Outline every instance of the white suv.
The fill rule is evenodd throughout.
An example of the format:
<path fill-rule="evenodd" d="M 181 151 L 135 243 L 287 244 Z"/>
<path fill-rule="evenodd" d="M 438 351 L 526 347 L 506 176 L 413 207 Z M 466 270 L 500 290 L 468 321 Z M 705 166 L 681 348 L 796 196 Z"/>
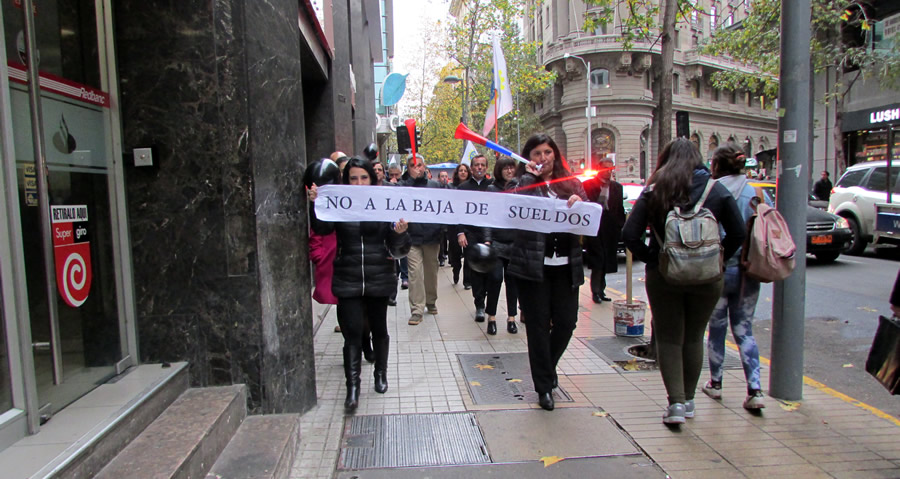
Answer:
<path fill-rule="evenodd" d="M 829 202 L 828 211 L 846 218 L 853 233 L 853 239 L 847 253 L 857 255 L 863 252 L 868 243 L 872 241 L 874 232 L 876 215 L 875 203 L 887 203 L 887 161 L 874 161 L 854 165 L 848 168 L 834 186 Z M 897 183 L 898 173 L 900 173 L 900 161 L 895 160 L 891 165 L 891 175 L 890 180 L 893 203 L 900 203 L 900 188 Z"/>

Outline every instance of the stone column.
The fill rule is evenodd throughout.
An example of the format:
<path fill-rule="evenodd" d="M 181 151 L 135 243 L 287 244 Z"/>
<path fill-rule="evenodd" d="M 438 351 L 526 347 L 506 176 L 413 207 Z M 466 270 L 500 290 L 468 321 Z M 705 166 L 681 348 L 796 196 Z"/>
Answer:
<path fill-rule="evenodd" d="M 148 2 L 140 0 L 121 0 L 116 3 L 115 18 L 118 68 L 120 76 L 124 151 L 146 146 L 157 147 L 154 167 L 126 167 L 126 187 L 136 290 L 139 344 L 142 362 L 189 360 L 192 383 L 197 386 L 243 383 L 248 386 L 253 413 L 301 412 L 315 405 L 316 399 L 306 213 L 306 203 L 302 196 L 302 174 L 306 153 L 298 5 L 293 0 L 215 0 L 207 2 Z"/>

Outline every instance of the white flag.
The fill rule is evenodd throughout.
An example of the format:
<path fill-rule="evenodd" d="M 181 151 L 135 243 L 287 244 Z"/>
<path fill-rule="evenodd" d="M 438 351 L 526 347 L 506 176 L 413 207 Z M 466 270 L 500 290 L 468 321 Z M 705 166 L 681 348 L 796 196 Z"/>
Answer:
<path fill-rule="evenodd" d="M 460 161 L 460 164 L 470 165 L 473 158 L 478 155 L 478 152 L 471 141 L 467 141 L 465 151 L 464 149 L 463 155 Z"/>
<path fill-rule="evenodd" d="M 487 136 L 490 130 L 494 128 L 495 118 L 499 118 L 513 110 L 513 97 L 509 86 L 508 75 L 506 64 L 501 48 L 499 35 L 494 32 L 493 39 L 493 80 L 492 99 L 489 105 L 486 113 L 484 126 L 482 131 L 484 136 Z M 497 110 L 495 115 L 495 103 Z"/>

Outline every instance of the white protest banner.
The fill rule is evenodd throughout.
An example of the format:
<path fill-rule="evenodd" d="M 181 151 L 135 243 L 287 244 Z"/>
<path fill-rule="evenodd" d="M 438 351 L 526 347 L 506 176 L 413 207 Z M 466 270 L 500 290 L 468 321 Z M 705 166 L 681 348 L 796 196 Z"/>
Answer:
<path fill-rule="evenodd" d="M 324 185 L 318 188 L 318 196 L 315 202 L 315 210 L 318 220 L 338 222 L 367 221 L 379 221 L 392 222 L 403 219 L 410 223 L 462 224 L 477 226 L 508 229 L 516 229 L 547 233 L 559 232 L 595 236 L 598 230 L 602 211 L 602 207 L 594 203 L 576 202 L 570 209 L 565 200 L 524 195 L 428 188 L 338 185 Z"/>

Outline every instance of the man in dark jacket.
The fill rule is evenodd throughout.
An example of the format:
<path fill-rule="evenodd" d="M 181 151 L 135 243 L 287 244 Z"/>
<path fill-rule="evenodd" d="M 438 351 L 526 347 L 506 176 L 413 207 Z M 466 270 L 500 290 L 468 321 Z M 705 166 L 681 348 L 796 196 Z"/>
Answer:
<path fill-rule="evenodd" d="M 426 307 L 428 313 L 436 314 L 438 257 L 442 225 L 425 223 L 412 223 L 409 227 L 409 232 L 412 242 L 412 248 L 407 256 L 409 279 L 409 299 L 411 315 L 407 324 L 416 325 L 421 324 Z M 421 188 L 441 188 L 440 184 L 433 180 L 429 180 L 426 175 L 426 168 L 422 156 L 418 154 L 408 160 L 408 168 L 409 178 L 402 186 Z"/>
<path fill-rule="evenodd" d="M 833 185 L 829 178 L 829 171 L 822 171 L 820 180 L 816 181 L 813 188 L 814 193 L 817 198 L 824 201 L 829 201 L 831 192 Z"/>
<path fill-rule="evenodd" d="M 485 322 L 485 302 L 491 279 L 490 275 L 469 270 L 469 274 L 476 311 L 475 322 Z M 470 164 L 471 176 L 466 182 L 459 185 L 458 190 L 479 191 L 486 191 L 491 181 L 486 179 L 487 165 L 487 159 L 482 155 L 473 157 Z M 464 249 L 469 245 L 486 242 L 485 228 L 466 225 L 462 225 L 461 230 L 457 235 L 458 244 Z"/>
<path fill-rule="evenodd" d="M 585 237 L 586 263 L 592 269 L 590 284 L 594 303 L 611 300 L 605 293 L 606 283 L 605 274 L 617 272 L 617 249 L 621 231 L 626 219 L 623 202 L 623 186 L 611 178 L 615 166 L 610 159 L 602 159 L 600 163 L 597 175 L 583 184 L 588 200 L 600 204 L 603 208 L 598 234 L 593 237 Z"/>

